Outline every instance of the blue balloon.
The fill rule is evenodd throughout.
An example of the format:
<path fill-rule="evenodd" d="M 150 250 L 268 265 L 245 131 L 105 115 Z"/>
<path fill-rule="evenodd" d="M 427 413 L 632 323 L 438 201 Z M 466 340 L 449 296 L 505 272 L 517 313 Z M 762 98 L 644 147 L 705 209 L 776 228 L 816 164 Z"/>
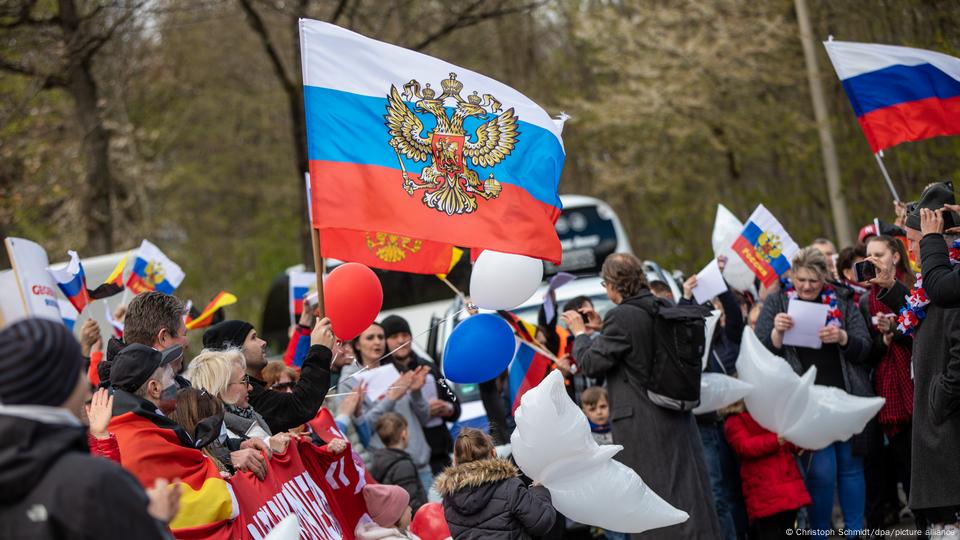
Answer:
<path fill-rule="evenodd" d="M 480 314 L 469 317 L 459 324 L 450 335 L 446 344 L 443 357 L 443 370 L 447 379 L 460 384 L 474 384 L 488 381 L 500 375 L 508 366 L 514 355 L 516 343 L 513 331 L 507 322 L 497 315 L 489 314 Z"/>

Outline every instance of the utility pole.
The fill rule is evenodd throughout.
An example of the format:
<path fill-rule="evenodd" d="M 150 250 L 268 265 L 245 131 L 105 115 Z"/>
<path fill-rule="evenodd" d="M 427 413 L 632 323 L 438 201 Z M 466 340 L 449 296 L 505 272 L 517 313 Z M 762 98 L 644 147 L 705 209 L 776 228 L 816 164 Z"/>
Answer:
<path fill-rule="evenodd" d="M 824 168 L 833 220 L 838 246 L 849 245 L 853 239 L 851 223 L 841 185 L 837 154 L 830 127 L 823 87 L 819 72 L 814 40 L 806 0 L 795 0 L 795 6 L 800 32 L 815 118 L 819 134 Z"/>

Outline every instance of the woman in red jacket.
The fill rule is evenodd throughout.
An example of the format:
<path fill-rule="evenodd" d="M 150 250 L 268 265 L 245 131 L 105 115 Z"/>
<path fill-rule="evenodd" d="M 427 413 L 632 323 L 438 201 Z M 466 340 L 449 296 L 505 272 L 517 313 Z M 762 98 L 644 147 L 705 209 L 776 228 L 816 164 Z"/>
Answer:
<path fill-rule="evenodd" d="M 741 401 L 739 407 L 742 411 L 727 418 L 725 424 L 725 435 L 730 445 L 740 458 L 742 486 L 748 517 L 753 526 L 758 540 L 785 538 L 785 530 L 794 528 L 798 509 L 812 503 L 793 453 L 794 447 L 775 434 L 761 427 L 743 407 Z"/>

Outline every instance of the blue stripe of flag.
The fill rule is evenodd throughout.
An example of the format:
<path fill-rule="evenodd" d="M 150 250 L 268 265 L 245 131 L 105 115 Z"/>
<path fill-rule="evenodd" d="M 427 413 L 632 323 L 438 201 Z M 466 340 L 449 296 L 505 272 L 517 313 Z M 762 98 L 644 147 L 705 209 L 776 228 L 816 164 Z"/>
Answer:
<path fill-rule="evenodd" d="M 856 116 L 859 117 L 872 111 L 904 103 L 931 98 L 947 99 L 960 96 L 960 81 L 948 75 L 931 64 L 922 64 L 913 66 L 896 65 L 852 77 L 841 82 L 850 100 Z"/>

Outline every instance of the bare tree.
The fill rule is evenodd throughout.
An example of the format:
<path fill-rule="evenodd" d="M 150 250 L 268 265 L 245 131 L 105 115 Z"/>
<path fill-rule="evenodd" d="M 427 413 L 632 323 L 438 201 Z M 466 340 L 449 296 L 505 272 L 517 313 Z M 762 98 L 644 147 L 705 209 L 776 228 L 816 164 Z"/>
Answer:
<path fill-rule="evenodd" d="M 46 4 L 38 6 L 37 0 L 22 0 L 13 5 L 0 8 L 0 29 L 5 33 L 28 32 L 46 41 L 41 46 L 46 51 L 57 51 L 52 55 L 44 54 L 42 59 L 24 53 L 18 58 L 0 55 L 0 70 L 36 80 L 41 90 L 58 89 L 64 91 L 73 101 L 75 117 L 82 134 L 82 153 L 84 157 L 86 193 L 82 197 L 82 210 L 85 216 L 86 249 L 96 253 L 113 251 L 113 200 L 118 190 L 110 165 L 110 130 L 106 127 L 100 105 L 100 89 L 93 71 L 94 59 L 120 28 L 131 19 L 139 6 L 98 3 L 89 4 L 75 0 L 58 0 L 52 13 Z"/>

